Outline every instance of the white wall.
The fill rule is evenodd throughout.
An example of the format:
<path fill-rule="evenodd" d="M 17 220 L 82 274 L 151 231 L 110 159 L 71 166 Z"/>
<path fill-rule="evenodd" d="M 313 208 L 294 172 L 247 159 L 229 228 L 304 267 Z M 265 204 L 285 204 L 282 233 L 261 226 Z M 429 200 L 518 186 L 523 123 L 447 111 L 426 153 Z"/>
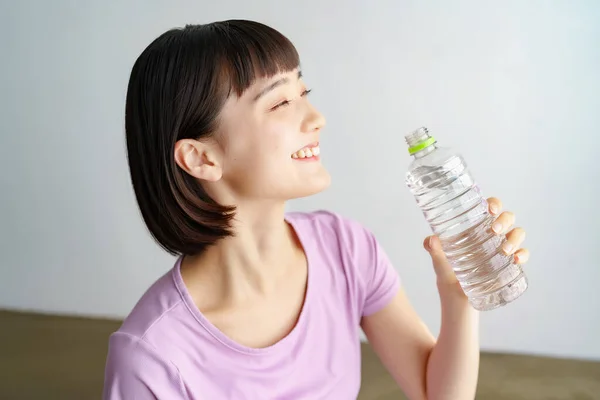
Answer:
<path fill-rule="evenodd" d="M 330 208 L 360 220 L 374 230 L 395 262 L 416 308 L 435 332 L 439 327 L 439 306 L 430 263 L 420 244 L 428 229 L 402 181 L 409 161 L 402 135 L 421 125 L 427 125 L 442 143 L 462 150 L 486 194 L 500 196 L 528 231 L 530 289 L 524 297 L 507 307 L 482 315 L 482 344 L 485 349 L 600 359 L 600 301 L 596 296 L 600 280 L 599 219 L 600 173 L 598 161 L 600 110 L 600 3 L 595 1 L 341 1 L 178 1 L 50 1 L 2 2 L 0 28 L 3 39 L 0 67 L 0 189 L 0 306 L 6 308 L 123 317 L 150 283 L 170 267 L 173 259 L 160 251 L 145 231 L 131 191 L 124 150 L 123 109 L 128 74 L 135 58 L 152 39 L 170 27 L 229 18 L 259 19 L 280 29 L 296 43 L 302 55 L 306 79 L 315 90 L 313 99 L 330 121 L 322 137 L 323 155 L 335 181 L 325 194 L 293 203 L 295 209 Z"/>

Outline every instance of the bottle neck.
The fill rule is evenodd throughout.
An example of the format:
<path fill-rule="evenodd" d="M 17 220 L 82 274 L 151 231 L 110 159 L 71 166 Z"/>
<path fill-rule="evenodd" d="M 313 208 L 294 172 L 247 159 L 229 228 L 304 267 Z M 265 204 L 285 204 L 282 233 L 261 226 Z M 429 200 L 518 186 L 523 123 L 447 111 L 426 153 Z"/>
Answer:
<path fill-rule="evenodd" d="M 435 138 L 430 135 L 428 129 L 425 127 L 421 127 L 410 134 L 405 136 L 405 139 L 409 147 L 409 153 L 417 158 L 421 158 L 427 155 L 437 149 L 436 142 Z"/>

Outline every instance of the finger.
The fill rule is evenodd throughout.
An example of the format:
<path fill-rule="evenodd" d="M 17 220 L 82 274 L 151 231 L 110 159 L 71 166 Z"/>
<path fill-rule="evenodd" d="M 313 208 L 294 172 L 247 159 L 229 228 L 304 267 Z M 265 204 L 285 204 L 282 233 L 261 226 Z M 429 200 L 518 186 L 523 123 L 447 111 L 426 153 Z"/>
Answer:
<path fill-rule="evenodd" d="M 443 251 L 441 243 L 439 239 L 434 235 L 429 237 L 425 239 L 424 246 L 431 256 L 435 272 L 439 280 L 445 282 L 451 281 L 456 279 L 454 272 L 447 259 Z"/>
<path fill-rule="evenodd" d="M 524 249 L 519 249 L 515 254 L 514 258 L 516 263 L 520 264 L 524 264 L 528 262 L 529 261 L 530 253 L 528 249 L 522 248 Z"/>
<path fill-rule="evenodd" d="M 525 231 L 521 228 L 515 228 L 506 235 L 506 240 L 502 247 L 504 252 L 508 255 L 513 254 L 520 246 L 524 240 L 526 235 Z"/>
<path fill-rule="evenodd" d="M 434 235 L 433 235 L 426 238 L 424 242 L 424 247 L 430 254 L 435 264 L 436 263 L 443 263 L 447 261 L 440 242 L 438 238 Z"/>
<path fill-rule="evenodd" d="M 491 197 L 487 199 L 489 211 L 494 215 L 498 215 L 501 211 L 503 207 L 502 202 L 498 199 L 494 197 Z"/>
<path fill-rule="evenodd" d="M 431 250 L 431 241 L 433 237 L 434 236 L 429 236 L 424 239 L 423 246 L 428 252 Z"/>
<path fill-rule="evenodd" d="M 497 234 L 504 234 L 513 226 L 515 221 L 515 217 L 514 213 L 510 212 L 503 212 L 496 220 L 492 226 L 492 230 Z"/>

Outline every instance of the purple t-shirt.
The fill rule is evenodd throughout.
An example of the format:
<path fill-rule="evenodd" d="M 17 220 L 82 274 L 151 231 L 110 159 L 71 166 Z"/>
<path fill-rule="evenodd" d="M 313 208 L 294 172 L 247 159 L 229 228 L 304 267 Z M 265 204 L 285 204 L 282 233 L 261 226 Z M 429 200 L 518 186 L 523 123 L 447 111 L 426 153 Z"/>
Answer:
<path fill-rule="evenodd" d="M 207 320 L 195 305 L 183 282 L 180 272 L 180 258 L 172 269 L 152 285 L 136 305 L 119 330 L 111 335 L 105 373 L 104 400 L 165 399 L 213 400 L 230 399 L 240 400 L 357 399 L 361 380 L 360 327 L 361 317 L 374 313 L 386 305 L 399 290 L 400 280 L 383 250 L 370 232 L 357 222 L 326 211 L 309 213 L 288 213 L 285 218 L 294 228 L 305 250 L 308 262 L 308 279 L 305 301 L 296 325 L 286 337 L 269 347 L 257 349 L 240 345 L 225 335 Z"/>

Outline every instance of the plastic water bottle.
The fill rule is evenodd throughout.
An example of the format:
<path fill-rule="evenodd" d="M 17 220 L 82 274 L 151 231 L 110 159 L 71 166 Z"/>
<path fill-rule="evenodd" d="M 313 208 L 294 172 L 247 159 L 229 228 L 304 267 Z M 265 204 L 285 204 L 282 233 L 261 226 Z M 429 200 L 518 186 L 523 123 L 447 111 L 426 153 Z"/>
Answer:
<path fill-rule="evenodd" d="M 406 177 L 406 183 L 416 200 L 434 234 L 440 238 L 444 252 L 453 268 L 463 290 L 474 308 L 481 311 L 487 311 L 507 304 L 516 299 L 527 290 L 528 281 L 520 265 L 516 264 L 512 255 L 505 255 L 502 249 L 502 245 L 506 239 L 504 235 L 496 235 L 491 228 L 495 218 L 488 210 L 488 204 L 469 171 L 465 160 L 458 154 L 448 148 L 438 147 L 436 139 L 423 127 L 410 134 L 405 136 L 409 149 L 409 154 L 414 157 Z"/>

